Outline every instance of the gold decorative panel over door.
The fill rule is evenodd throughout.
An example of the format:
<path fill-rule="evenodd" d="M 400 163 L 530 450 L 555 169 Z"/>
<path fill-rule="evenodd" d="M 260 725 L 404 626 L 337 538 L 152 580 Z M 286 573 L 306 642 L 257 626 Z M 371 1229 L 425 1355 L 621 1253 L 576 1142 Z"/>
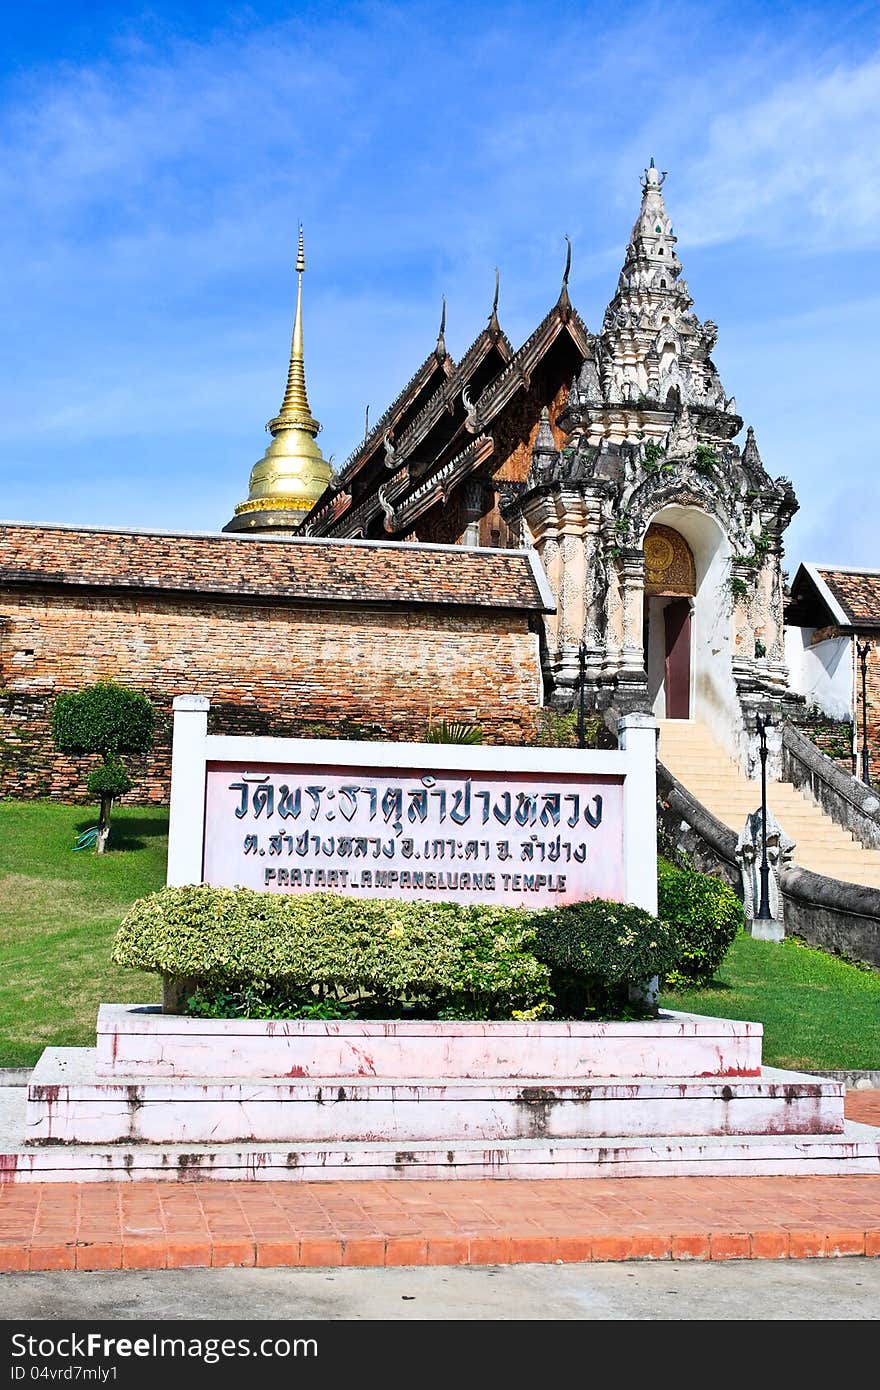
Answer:
<path fill-rule="evenodd" d="M 692 551 L 683 536 L 672 528 L 657 523 L 649 526 L 644 543 L 645 569 L 645 594 L 649 596 L 677 595 L 694 597 L 696 590 L 695 565 Z"/>

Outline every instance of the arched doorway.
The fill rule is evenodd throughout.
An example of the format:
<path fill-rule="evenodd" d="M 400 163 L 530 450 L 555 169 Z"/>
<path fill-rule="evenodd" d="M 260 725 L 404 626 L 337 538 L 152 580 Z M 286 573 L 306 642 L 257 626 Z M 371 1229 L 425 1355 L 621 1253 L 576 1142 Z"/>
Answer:
<path fill-rule="evenodd" d="M 656 522 L 650 525 L 644 539 L 645 572 L 644 645 L 649 697 L 656 716 L 669 719 L 690 719 L 692 711 L 692 624 L 696 586 L 696 569 L 693 552 L 684 537 L 672 527 Z"/>

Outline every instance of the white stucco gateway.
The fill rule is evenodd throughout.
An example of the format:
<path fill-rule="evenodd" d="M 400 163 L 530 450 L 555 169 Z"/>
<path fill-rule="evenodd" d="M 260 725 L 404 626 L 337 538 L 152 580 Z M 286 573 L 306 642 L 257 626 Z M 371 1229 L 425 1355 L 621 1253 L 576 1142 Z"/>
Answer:
<path fill-rule="evenodd" d="M 739 721 L 739 706 L 733 672 L 733 628 L 728 582 L 731 554 L 729 541 L 717 520 L 697 508 L 669 505 L 656 514 L 641 541 L 646 556 L 645 619 L 645 650 L 649 698 L 656 718 L 693 718 L 707 725 L 723 744 L 729 741 L 729 729 Z M 655 537 L 663 538 L 663 531 L 671 544 L 688 550 L 692 559 L 692 593 L 682 594 L 669 577 L 668 567 L 653 572 L 650 564 L 657 552 Z M 681 636 L 670 628 L 677 608 L 685 613 Z M 675 638 L 685 643 L 678 669 L 675 662 Z M 659 560 L 666 559 L 667 549 L 660 547 Z"/>
<path fill-rule="evenodd" d="M 756 714 L 772 712 L 790 699 L 783 624 L 782 535 L 798 505 L 788 479 L 773 480 L 764 468 L 751 426 L 741 447 L 734 441 L 744 425 L 733 398 L 727 397 L 711 357 L 718 328 L 693 314 L 661 188 L 665 177 L 652 164 L 642 179 L 642 200 L 614 297 L 554 427 L 566 435 L 561 448 L 546 417 L 537 431 L 529 478 L 515 506 L 527 524 L 556 594 L 558 612 L 547 619 L 545 664 L 554 702 L 564 708 L 575 700 L 585 659 L 587 701 L 594 709 L 649 710 L 660 718 L 699 720 L 746 763 Z"/>

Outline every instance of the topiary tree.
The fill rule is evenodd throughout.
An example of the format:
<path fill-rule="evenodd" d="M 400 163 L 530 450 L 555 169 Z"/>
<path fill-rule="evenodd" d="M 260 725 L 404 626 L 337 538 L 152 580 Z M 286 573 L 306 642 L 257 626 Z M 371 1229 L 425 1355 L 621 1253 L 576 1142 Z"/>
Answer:
<path fill-rule="evenodd" d="M 113 801 L 130 790 L 132 782 L 120 755 L 146 752 L 152 745 L 154 734 L 154 710 L 144 693 L 107 681 L 63 694 L 54 703 L 51 718 L 52 735 L 57 751 L 79 755 L 96 752 L 104 759 L 87 777 L 87 791 L 101 804 L 96 847 L 98 853 L 104 853 L 109 835 L 110 815 Z"/>

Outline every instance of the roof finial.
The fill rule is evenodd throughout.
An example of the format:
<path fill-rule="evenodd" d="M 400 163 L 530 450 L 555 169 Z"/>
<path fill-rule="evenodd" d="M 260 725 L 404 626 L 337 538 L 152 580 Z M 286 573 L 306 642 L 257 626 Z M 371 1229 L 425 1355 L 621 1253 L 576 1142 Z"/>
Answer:
<path fill-rule="evenodd" d="M 570 237 L 566 234 L 565 238 L 567 245 L 566 259 L 559 298 L 557 302 L 557 308 L 566 320 L 571 312 L 571 303 L 568 290 L 568 284 L 571 266 L 572 252 L 572 245 Z"/>
<path fill-rule="evenodd" d="M 365 412 L 364 439 L 365 441 L 369 433 L 369 423 L 370 407 L 369 403 L 366 405 Z"/>
<path fill-rule="evenodd" d="M 651 155 L 649 167 L 645 170 L 643 175 L 640 179 L 641 188 L 646 192 L 650 189 L 658 189 L 662 187 L 666 177 L 666 171 L 658 172 L 655 165 L 655 160 Z"/>
<path fill-rule="evenodd" d="M 488 325 L 490 332 L 497 336 L 501 334 L 500 324 L 498 318 L 498 309 L 500 289 L 500 273 L 498 267 L 495 267 L 495 288 L 493 302 Z"/>
<path fill-rule="evenodd" d="M 303 226 L 300 222 L 299 229 L 296 269 L 298 279 L 296 307 L 287 386 L 278 419 L 285 423 L 289 422 L 303 425 L 315 434 L 320 428 L 312 416 L 307 397 L 304 366 L 302 303 L 303 275 L 305 268 Z M 274 421 L 268 426 L 271 430 Z"/>
<path fill-rule="evenodd" d="M 445 340 L 446 320 L 447 312 L 446 297 L 444 293 L 442 297 L 442 307 L 441 318 L 437 341 L 435 349 L 435 355 L 439 358 L 443 358 L 447 356 L 447 350 Z"/>

